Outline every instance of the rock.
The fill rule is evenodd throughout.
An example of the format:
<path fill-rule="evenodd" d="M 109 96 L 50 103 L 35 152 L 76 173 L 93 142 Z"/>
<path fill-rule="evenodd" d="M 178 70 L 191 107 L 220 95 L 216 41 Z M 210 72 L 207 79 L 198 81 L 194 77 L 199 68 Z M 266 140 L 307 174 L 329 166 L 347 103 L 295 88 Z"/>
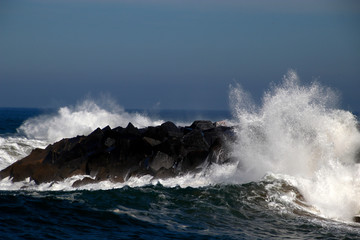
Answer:
<path fill-rule="evenodd" d="M 88 135 L 65 139 L 49 145 L 44 149 L 35 149 L 26 157 L 0 171 L 0 179 L 10 177 L 13 182 L 22 181 L 29 178 L 37 184 L 48 182 L 61 181 L 74 175 L 89 175 L 83 179 L 75 182 L 72 186 L 76 187 L 91 183 L 107 180 L 115 182 L 123 182 L 134 176 L 152 175 L 156 178 L 164 178 L 173 177 L 193 171 L 197 171 L 213 163 L 222 164 L 230 159 L 225 141 L 234 137 L 232 128 L 222 126 L 216 127 L 211 121 L 196 121 L 189 127 L 177 127 L 173 122 L 165 122 L 159 126 L 140 129 L 129 123 L 126 128 L 119 127 L 112 129 L 108 126 L 102 129 L 98 128 Z"/>
<path fill-rule="evenodd" d="M 224 120 L 220 121 L 215 122 L 215 127 L 222 127 L 220 126 L 226 127 L 228 125 L 226 121 Z"/>
<path fill-rule="evenodd" d="M 201 167 L 203 165 L 207 165 L 209 162 L 207 158 L 209 152 L 205 151 L 197 150 L 199 151 L 193 151 L 189 152 L 183 160 L 181 164 L 181 171 L 186 173 L 194 170 L 197 168 Z"/>
<path fill-rule="evenodd" d="M 164 168 L 162 168 L 158 170 L 155 175 L 153 179 L 165 179 L 169 178 L 176 177 L 176 174 L 173 168 L 168 169 Z"/>
<path fill-rule="evenodd" d="M 194 121 L 190 127 L 190 128 L 195 129 L 197 129 L 203 131 L 214 128 L 215 126 L 211 121 L 197 120 L 199 121 Z"/>
<path fill-rule="evenodd" d="M 183 134 L 180 130 L 173 122 L 168 121 L 162 124 L 161 123 L 161 128 L 165 134 L 165 136 L 170 137 L 182 137 L 183 135 Z"/>
<path fill-rule="evenodd" d="M 130 135 L 135 136 L 139 136 L 141 134 L 138 128 L 136 128 L 133 124 L 129 122 L 128 126 L 125 128 L 125 132 Z"/>
<path fill-rule="evenodd" d="M 353 221 L 356 222 L 360 223 L 360 215 L 356 215 L 353 217 Z"/>
<path fill-rule="evenodd" d="M 160 168 L 171 169 L 175 162 L 173 158 L 166 154 L 162 152 L 158 151 L 155 156 L 150 163 L 149 166 L 154 172 L 157 172 Z"/>
<path fill-rule="evenodd" d="M 111 139 L 110 137 L 106 139 L 104 143 L 105 146 L 110 147 L 111 147 L 115 144 L 116 140 L 112 138 Z"/>
<path fill-rule="evenodd" d="M 151 146 L 153 147 L 158 145 L 161 144 L 161 141 L 148 137 L 143 137 L 143 140 Z"/>
<path fill-rule="evenodd" d="M 76 188 L 82 186 L 89 184 L 95 183 L 97 182 L 96 180 L 89 177 L 86 177 L 80 180 L 75 181 L 72 185 L 72 187 Z"/>
<path fill-rule="evenodd" d="M 199 130 L 196 129 L 188 133 L 183 137 L 183 141 L 186 147 L 187 148 L 191 150 L 207 151 L 209 149 L 209 145 L 206 141 L 204 137 L 204 133 Z"/>

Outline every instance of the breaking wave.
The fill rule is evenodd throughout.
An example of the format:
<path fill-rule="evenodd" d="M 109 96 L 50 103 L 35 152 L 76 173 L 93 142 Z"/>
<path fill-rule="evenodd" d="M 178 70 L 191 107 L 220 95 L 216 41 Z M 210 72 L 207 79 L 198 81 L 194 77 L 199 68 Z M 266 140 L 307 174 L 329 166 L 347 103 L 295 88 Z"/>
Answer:
<path fill-rule="evenodd" d="M 331 90 L 315 82 L 308 85 L 301 85 L 297 74 L 293 71 L 289 71 L 280 85 L 275 86 L 264 95 L 262 105 L 258 106 L 253 104 L 249 95 L 239 86 L 232 87 L 230 96 L 236 121 L 237 142 L 233 144 L 233 154 L 238 160 L 238 169 L 235 177 L 241 182 L 255 181 L 267 174 L 284 174 L 280 178 L 287 179 L 289 183 L 297 188 L 307 202 L 317 214 L 327 217 L 350 221 L 354 215 L 360 211 L 360 169 L 355 160 L 360 148 L 360 134 L 357 128 L 357 121 L 355 116 L 349 112 L 337 109 L 337 95 Z"/>
<path fill-rule="evenodd" d="M 157 125 L 162 123 L 162 120 L 153 120 L 144 113 L 130 113 L 125 111 L 124 109 L 110 101 L 104 108 L 92 100 L 86 100 L 81 103 L 74 106 L 61 107 L 56 114 L 47 115 L 43 115 L 26 120 L 18 129 L 19 133 L 24 134 L 27 138 L 34 139 L 44 140 L 50 143 L 66 138 L 73 137 L 79 135 L 86 135 L 90 133 L 98 127 L 103 128 L 108 125 L 113 128 L 119 126 L 125 127 L 130 122 L 137 127 L 143 127 Z"/>
<path fill-rule="evenodd" d="M 221 184 L 233 184 L 237 185 L 252 182 L 258 189 L 248 189 L 254 198 L 260 198 L 267 203 L 269 208 L 282 212 L 306 214 L 349 222 L 360 209 L 360 168 L 357 160 L 360 147 L 360 134 L 357 127 L 357 118 L 351 113 L 338 108 L 338 97 L 336 93 L 316 82 L 306 85 L 302 84 L 294 71 L 288 71 L 280 84 L 272 86 L 265 94 L 260 105 L 255 104 L 249 93 L 243 90 L 240 85 L 231 86 L 229 95 L 233 117 L 230 124 L 234 126 L 236 137 L 236 142 L 228 142 L 232 151 L 232 162 L 221 165 L 214 164 L 198 173 L 162 180 L 154 180 L 149 176 L 138 178 L 131 178 L 125 183 L 104 182 L 82 186 L 78 190 L 86 189 L 93 190 L 143 186 L 160 184 L 166 187 L 191 187 L 195 188 Z M 101 107 L 93 101 L 88 100 L 73 107 L 61 107 L 56 114 L 40 116 L 26 120 L 17 131 L 26 136 L 34 147 L 54 142 L 62 138 L 88 134 L 96 128 L 124 126 L 131 122 L 138 127 L 143 127 L 162 124 L 162 120 L 155 120 L 143 114 L 125 112 L 122 108 L 115 106 L 110 109 Z M 1 180 L 0 189 L 13 190 L 24 188 L 31 190 L 49 190 L 62 191 L 75 190 L 70 185 L 85 176 L 75 176 L 62 182 L 37 185 L 29 181 L 13 183 L 8 179 Z M 30 148 L 16 156 L 24 155 Z M 7 164 L 15 160 L 15 155 Z"/>

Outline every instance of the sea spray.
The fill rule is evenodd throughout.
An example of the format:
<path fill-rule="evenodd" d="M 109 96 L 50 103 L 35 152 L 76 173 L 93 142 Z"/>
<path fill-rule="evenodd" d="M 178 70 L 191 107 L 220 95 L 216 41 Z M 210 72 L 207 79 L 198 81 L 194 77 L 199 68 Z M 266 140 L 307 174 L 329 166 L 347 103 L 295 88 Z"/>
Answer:
<path fill-rule="evenodd" d="M 31 151 L 35 148 L 45 148 L 48 144 L 44 141 L 33 139 L 29 139 L 22 137 L 18 136 L 14 136 L 12 137 L 0 137 L 0 168 L 1 170 L 10 165 L 16 161 L 29 155 Z"/>
<path fill-rule="evenodd" d="M 104 107 L 92 100 L 86 100 L 74 106 L 61 107 L 56 114 L 48 115 L 43 115 L 26 120 L 18 129 L 18 132 L 23 134 L 29 138 L 45 140 L 50 143 L 66 138 L 73 137 L 79 135 L 86 135 L 90 133 L 95 129 L 99 127 L 102 128 L 108 125 L 113 128 L 120 126 L 125 127 L 130 122 L 137 127 L 143 127 L 161 124 L 163 120 L 153 120 L 144 114 L 127 112 L 122 108 L 111 101 Z"/>
<path fill-rule="evenodd" d="M 233 154 L 238 160 L 238 170 L 236 178 L 243 182 L 256 181 L 268 173 L 280 173 L 295 177 L 296 181 L 294 182 L 309 204 L 320 211 L 320 215 L 337 219 L 348 220 L 360 210 L 359 197 L 360 199 L 360 183 L 359 168 L 355 161 L 355 157 L 360 147 L 360 134 L 356 128 L 357 120 L 350 112 L 336 109 L 337 95 L 328 88 L 323 87 L 316 82 L 309 85 L 301 85 L 295 72 L 290 70 L 283 80 L 282 84 L 275 86 L 265 94 L 261 106 L 255 106 L 247 93 L 238 86 L 232 87 L 230 94 L 236 125 L 237 142 L 233 144 Z"/>
<path fill-rule="evenodd" d="M 337 109 L 337 95 L 331 90 L 316 83 L 302 86 L 295 72 L 290 71 L 284 78 L 282 83 L 274 86 L 265 94 L 261 105 L 254 104 L 250 95 L 239 86 L 232 86 L 230 93 L 230 100 L 234 118 L 230 122 L 235 126 L 236 142 L 229 142 L 232 148 L 232 161 L 221 165 L 213 164 L 201 172 L 181 176 L 174 178 L 153 180 L 150 176 L 130 178 L 126 183 L 114 183 L 106 181 L 81 187 L 81 189 L 107 189 L 161 184 L 166 187 L 198 188 L 214 185 L 230 184 L 241 185 L 251 182 L 256 186 L 265 188 L 260 192 L 253 190 L 269 204 L 269 208 L 291 213 L 303 208 L 310 213 L 329 218 L 350 221 L 353 215 L 359 211 L 360 183 L 359 168 L 355 161 L 355 156 L 360 146 L 360 135 L 356 127 L 356 118 L 349 112 Z M 129 113 L 118 107 L 105 107 L 93 101 L 88 100 L 77 105 L 60 108 L 56 114 L 41 116 L 29 119 L 17 130 L 27 136 L 28 141 L 35 141 L 34 147 L 59 140 L 62 138 L 91 133 L 96 127 L 115 126 L 125 126 L 130 122 L 139 127 L 161 124 L 162 120 L 155 120 L 143 114 Z M 0 188 L 6 190 L 26 189 L 44 191 L 76 190 L 71 183 L 85 176 L 75 176 L 62 182 L 43 184 L 39 186 L 30 181 L 13 184 L 8 178 L 1 181 Z"/>
<path fill-rule="evenodd" d="M 130 122 L 137 127 L 143 127 L 157 125 L 161 124 L 163 121 L 159 119 L 155 119 L 148 116 L 144 113 L 140 113 L 136 112 L 130 113 L 126 111 L 118 105 L 109 97 L 98 100 L 85 100 L 73 106 L 67 106 L 59 108 L 57 112 L 52 114 L 44 114 L 25 120 L 17 130 L 17 134 L 11 136 L 5 135 L 0 135 L 0 169 L 3 169 L 18 160 L 27 156 L 35 148 L 44 148 L 48 145 L 64 138 L 70 138 L 79 135 L 87 135 L 99 127 L 102 128 L 108 125 L 111 127 L 116 127 L 120 126 L 125 127 Z"/>

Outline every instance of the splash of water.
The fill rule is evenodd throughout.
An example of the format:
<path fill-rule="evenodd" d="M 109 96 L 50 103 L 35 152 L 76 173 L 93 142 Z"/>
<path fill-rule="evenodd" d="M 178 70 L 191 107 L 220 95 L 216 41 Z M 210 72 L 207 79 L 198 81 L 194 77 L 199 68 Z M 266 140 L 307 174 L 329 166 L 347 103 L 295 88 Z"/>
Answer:
<path fill-rule="evenodd" d="M 130 122 L 137 127 L 144 127 L 162 124 L 163 120 L 154 120 L 144 114 L 136 113 L 128 113 L 122 108 L 110 101 L 106 104 L 106 107 L 102 107 L 93 100 L 86 100 L 81 103 L 74 106 L 61 107 L 55 115 L 44 115 L 32 118 L 27 120 L 18 128 L 18 132 L 31 139 L 37 139 L 44 140 L 50 143 L 66 138 L 73 137 L 79 135 L 86 135 L 90 133 L 95 129 L 99 127 L 102 128 L 108 125 L 113 128 L 119 126 L 125 127 Z"/>
<path fill-rule="evenodd" d="M 271 90 L 265 93 L 262 103 L 259 107 L 252 101 L 250 95 L 239 86 L 232 87 L 230 93 L 230 100 L 234 116 L 232 122 L 235 126 L 236 142 L 232 143 L 233 153 L 238 162 L 221 165 L 214 164 L 203 172 L 178 177 L 164 180 L 153 180 L 149 175 L 141 178 L 132 178 L 126 183 L 119 183 L 103 182 L 82 187 L 86 189 L 106 189 L 127 186 L 142 186 L 159 182 L 164 186 L 199 187 L 222 183 L 236 184 L 262 180 L 282 184 L 284 180 L 300 192 L 313 213 L 326 217 L 348 221 L 360 211 L 360 168 L 356 161 L 356 156 L 360 147 L 360 134 L 356 126 L 357 121 L 354 115 L 349 112 L 337 108 L 337 95 L 330 89 L 322 86 L 317 82 L 307 85 L 302 85 L 294 71 L 289 71 L 281 84 L 273 86 Z M 65 137 L 71 137 L 82 134 L 88 134 L 97 127 L 106 127 L 126 126 L 130 122 L 139 127 L 161 124 L 161 120 L 155 121 L 144 115 L 128 113 L 116 106 L 109 109 L 100 106 L 92 101 L 85 101 L 74 107 L 63 107 L 54 115 L 41 116 L 28 120 L 18 129 L 31 139 L 43 139 L 50 143 Z M 14 184 L 8 179 L 1 180 L 0 189 L 18 189 L 23 186 L 27 186 L 31 189 L 44 190 L 73 190 L 72 183 L 83 176 L 76 176 L 63 182 L 38 186 L 31 182 Z M 287 197 L 277 190 L 277 184 L 269 184 L 269 198 L 275 198 L 275 208 L 286 199 L 284 206 L 290 206 L 297 198 L 291 194 Z"/>
<path fill-rule="evenodd" d="M 264 95 L 262 106 L 255 106 L 248 95 L 238 86 L 232 88 L 230 96 L 237 125 L 236 129 L 237 141 L 233 146 L 233 152 L 239 161 L 237 175 L 239 181 L 251 181 L 258 180 L 268 173 L 280 173 L 295 177 L 295 184 L 309 203 L 319 210 L 321 215 L 328 217 L 346 220 L 350 220 L 360 209 L 360 169 L 355 159 L 360 146 L 360 134 L 356 127 L 357 123 L 355 116 L 347 111 L 336 109 L 337 96 L 333 91 L 316 83 L 305 86 L 300 84 L 298 77 L 294 71 L 289 71 L 280 85 L 274 87 Z"/>
<path fill-rule="evenodd" d="M 29 155 L 31 151 L 35 148 L 45 148 L 47 145 L 47 143 L 43 141 L 34 139 L 28 139 L 21 137 L 0 137 L 0 170 L 1 170 L 18 160 Z"/>

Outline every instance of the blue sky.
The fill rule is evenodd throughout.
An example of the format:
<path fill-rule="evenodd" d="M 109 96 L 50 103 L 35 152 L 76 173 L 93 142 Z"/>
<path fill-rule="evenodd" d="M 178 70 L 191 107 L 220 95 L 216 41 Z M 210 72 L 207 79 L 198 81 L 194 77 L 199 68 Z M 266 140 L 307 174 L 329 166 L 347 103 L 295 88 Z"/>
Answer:
<path fill-rule="evenodd" d="M 55 107 L 73 104 L 90 95 L 96 98 L 103 94 L 112 96 L 118 103 L 126 108 L 150 109 L 155 106 L 164 109 L 228 109 L 228 85 L 238 82 L 256 98 L 261 97 L 264 90 L 268 89 L 270 82 L 279 82 L 288 69 L 295 69 L 304 82 L 316 80 L 339 91 L 342 95 L 342 108 L 360 111 L 360 1 L 288 0 L 217 1 L 211 0 L 194 1 L 164 0 L 150 1 L 88 0 L 1 0 L 0 5 L 0 107 Z"/>

